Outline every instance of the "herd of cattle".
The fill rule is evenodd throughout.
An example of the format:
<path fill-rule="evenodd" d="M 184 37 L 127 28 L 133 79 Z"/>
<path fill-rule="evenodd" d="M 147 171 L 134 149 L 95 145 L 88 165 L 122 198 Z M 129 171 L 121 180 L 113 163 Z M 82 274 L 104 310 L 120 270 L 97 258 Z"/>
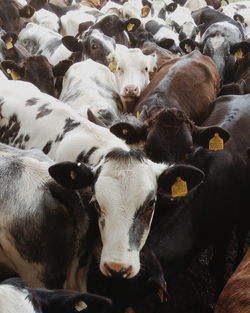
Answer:
<path fill-rule="evenodd" d="M 98 313 L 250 313 L 250 256 L 248 231 L 250 225 L 249 200 L 250 172 L 250 1 L 240 1 L 222 6 L 219 0 L 0 0 L 0 274 L 0 313 L 71 313 L 75 312 Z"/>

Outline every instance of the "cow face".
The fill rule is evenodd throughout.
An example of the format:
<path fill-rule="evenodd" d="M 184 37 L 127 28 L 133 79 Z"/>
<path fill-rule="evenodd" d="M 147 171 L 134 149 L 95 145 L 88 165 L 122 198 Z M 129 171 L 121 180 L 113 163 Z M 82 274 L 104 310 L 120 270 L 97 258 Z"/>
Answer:
<path fill-rule="evenodd" d="M 140 271 L 140 252 L 146 241 L 150 228 L 154 212 L 156 197 L 158 188 L 160 188 L 166 197 L 172 197 L 172 186 L 180 176 L 186 181 L 190 190 L 202 181 L 204 174 L 196 168 L 184 165 L 168 166 L 164 164 L 157 164 L 152 162 L 144 157 L 142 151 L 115 149 L 109 152 L 98 166 L 94 170 L 95 182 L 93 186 L 93 195 L 91 203 L 97 212 L 102 243 L 102 249 L 100 263 L 100 269 L 103 274 L 107 276 L 114 276 L 122 278 L 132 278 Z M 93 181 L 90 171 L 85 167 L 86 178 L 80 164 L 80 168 L 76 166 L 77 173 L 81 171 L 81 174 L 76 176 L 75 184 L 81 185 L 81 181 L 86 183 L 86 187 L 89 182 Z M 62 177 L 60 163 L 50 167 L 50 173 L 54 179 L 62 184 L 66 183 L 65 172 Z M 69 167 L 68 180 L 72 186 L 72 179 L 75 175 L 71 175 L 72 167 Z"/>
<path fill-rule="evenodd" d="M 82 52 L 87 57 L 92 59 L 95 61 L 107 65 L 107 56 L 114 51 L 115 47 L 115 41 L 111 38 L 105 35 L 98 30 L 94 29 L 84 33 L 81 40 L 77 40 L 74 36 L 66 36 L 61 39 L 66 48 L 73 52 Z"/>
<path fill-rule="evenodd" d="M 20 32 L 23 23 L 22 18 L 31 18 L 35 11 L 33 7 L 29 6 L 25 6 L 21 9 L 19 9 L 15 1 L 11 0 L 9 1 L 1 1 L 0 4 L 0 27 L 6 31 Z"/>
<path fill-rule="evenodd" d="M 140 95 L 143 89 L 148 85 L 149 81 L 149 73 L 153 71 L 156 66 L 156 60 L 157 58 L 155 54 L 149 55 L 144 55 L 141 50 L 137 48 L 131 49 L 126 48 L 119 45 L 116 49 L 116 52 L 111 54 L 107 57 L 110 70 L 114 72 L 118 88 L 119 93 L 125 106 L 124 111 L 131 112 L 135 108 L 130 108 L 126 106 L 126 102 L 129 102 L 130 99 L 137 99 Z"/>

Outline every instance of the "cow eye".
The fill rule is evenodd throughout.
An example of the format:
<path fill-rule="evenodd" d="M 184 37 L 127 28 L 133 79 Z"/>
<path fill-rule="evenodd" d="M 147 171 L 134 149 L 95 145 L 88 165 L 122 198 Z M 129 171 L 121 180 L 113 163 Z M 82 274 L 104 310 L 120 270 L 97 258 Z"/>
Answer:
<path fill-rule="evenodd" d="M 145 71 L 147 72 L 148 71 L 148 67 L 145 67 Z"/>
<path fill-rule="evenodd" d="M 156 201 L 157 200 L 153 199 L 149 201 L 148 206 L 149 208 L 150 206 L 150 208 L 154 206 Z"/>
<path fill-rule="evenodd" d="M 92 49 L 97 49 L 97 46 L 94 42 L 91 46 Z"/>

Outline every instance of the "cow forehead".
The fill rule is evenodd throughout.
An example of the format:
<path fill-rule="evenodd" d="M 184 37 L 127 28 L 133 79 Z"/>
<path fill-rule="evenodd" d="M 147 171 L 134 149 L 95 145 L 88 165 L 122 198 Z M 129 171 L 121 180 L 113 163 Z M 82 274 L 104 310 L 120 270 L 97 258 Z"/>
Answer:
<path fill-rule="evenodd" d="M 119 208 L 128 210 L 131 209 L 133 211 L 142 205 L 148 197 L 149 194 L 155 195 L 157 187 L 157 182 L 156 175 L 152 167 L 146 162 L 135 161 L 125 165 L 117 161 L 109 161 L 104 163 L 101 170 L 95 185 L 95 196 L 100 206 L 106 209 L 114 206 L 118 209 Z"/>
<path fill-rule="evenodd" d="M 150 56 L 148 56 L 144 55 L 140 49 L 134 48 L 136 49 L 130 49 L 127 51 L 125 51 L 119 52 L 118 59 L 118 63 L 121 65 L 125 65 L 123 66 L 128 67 L 132 66 L 137 68 L 141 68 L 149 64 L 150 62 Z"/>

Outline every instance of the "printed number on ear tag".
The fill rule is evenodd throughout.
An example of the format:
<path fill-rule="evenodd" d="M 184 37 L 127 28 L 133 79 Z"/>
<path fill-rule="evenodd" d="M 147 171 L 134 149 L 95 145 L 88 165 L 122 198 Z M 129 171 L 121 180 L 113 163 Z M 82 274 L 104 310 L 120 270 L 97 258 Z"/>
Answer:
<path fill-rule="evenodd" d="M 80 301 L 73 307 L 77 310 L 76 311 L 80 312 L 87 308 L 87 304 L 85 302 L 81 301 Z"/>
<path fill-rule="evenodd" d="M 224 148 L 224 142 L 222 138 L 220 137 L 218 133 L 215 133 L 213 138 L 210 139 L 209 144 L 209 150 L 215 150 L 213 151 L 219 150 L 223 150 Z"/>
<path fill-rule="evenodd" d="M 177 177 L 176 181 L 175 182 L 172 186 L 171 188 L 172 192 L 172 197 L 181 197 L 186 196 L 188 192 L 187 185 L 186 181 L 182 180 L 181 177 Z"/>

